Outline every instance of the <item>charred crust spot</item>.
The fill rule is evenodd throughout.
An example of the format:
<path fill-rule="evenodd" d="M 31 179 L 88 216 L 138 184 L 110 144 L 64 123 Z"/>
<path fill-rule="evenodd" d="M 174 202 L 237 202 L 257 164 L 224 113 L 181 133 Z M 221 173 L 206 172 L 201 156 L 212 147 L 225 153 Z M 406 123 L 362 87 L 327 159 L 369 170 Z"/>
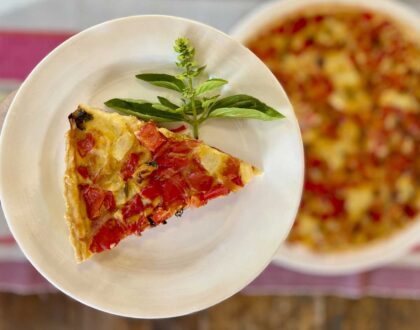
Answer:
<path fill-rule="evenodd" d="M 70 121 L 70 122 L 74 121 L 78 129 L 83 130 L 85 129 L 85 122 L 89 121 L 93 119 L 93 115 L 78 107 L 78 109 L 74 112 L 69 115 L 68 118 Z"/>
<path fill-rule="evenodd" d="M 175 214 L 176 217 L 181 217 L 183 215 L 184 209 L 182 208 L 178 210 L 177 210 Z"/>
<path fill-rule="evenodd" d="M 147 162 L 146 164 L 155 168 L 158 168 L 158 163 L 155 161 L 149 161 L 151 162 Z"/>
<path fill-rule="evenodd" d="M 153 221 L 152 217 L 148 216 L 147 219 L 149 223 L 152 227 L 156 226 L 156 224 L 154 220 Z"/>

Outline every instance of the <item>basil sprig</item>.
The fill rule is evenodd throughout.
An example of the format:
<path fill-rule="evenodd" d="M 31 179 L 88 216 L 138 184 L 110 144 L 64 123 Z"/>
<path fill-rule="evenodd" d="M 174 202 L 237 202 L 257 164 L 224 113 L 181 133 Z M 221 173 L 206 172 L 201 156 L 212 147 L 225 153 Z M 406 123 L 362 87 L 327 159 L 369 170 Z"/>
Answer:
<path fill-rule="evenodd" d="M 254 97 L 242 94 L 229 96 L 221 98 L 219 94 L 211 95 L 229 82 L 219 78 L 210 78 L 198 84 L 194 80 L 202 74 L 207 66 L 198 66 L 195 60 L 195 49 L 187 38 L 178 38 L 175 42 L 174 50 L 178 55 L 176 65 L 183 71 L 176 76 L 162 73 L 145 73 L 136 75 L 136 78 L 156 86 L 172 90 L 180 94 L 180 101 L 176 104 L 164 97 L 158 96 L 158 102 L 150 102 L 143 100 L 123 98 L 114 98 L 106 101 L 105 105 L 124 114 L 133 115 L 144 120 L 153 120 L 157 122 L 186 122 L 192 126 L 194 137 L 198 138 L 199 125 L 206 120 L 212 118 L 248 118 L 269 121 L 284 118 L 282 114 Z"/>

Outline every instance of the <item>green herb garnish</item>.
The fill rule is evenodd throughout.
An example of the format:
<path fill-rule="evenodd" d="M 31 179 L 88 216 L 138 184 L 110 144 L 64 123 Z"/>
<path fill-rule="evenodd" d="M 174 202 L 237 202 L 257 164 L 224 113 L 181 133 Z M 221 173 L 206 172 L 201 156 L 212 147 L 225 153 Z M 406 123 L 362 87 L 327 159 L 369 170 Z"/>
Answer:
<path fill-rule="evenodd" d="M 198 131 L 199 125 L 209 118 L 250 118 L 268 121 L 284 118 L 282 114 L 254 97 L 242 94 L 225 97 L 221 98 L 219 94 L 210 96 L 210 92 L 214 92 L 229 82 L 219 78 L 211 78 L 197 84 L 195 80 L 202 74 L 206 67 L 197 65 L 195 61 L 195 49 L 187 38 L 178 38 L 175 42 L 174 50 L 178 55 L 176 65 L 183 71 L 176 76 L 159 73 L 147 73 L 135 75 L 137 78 L 159 87 L 170 89 L 180 94 L 180 101 L 177 105 L 166 98 L 158 96 L 158 102 L 154 103 L 138 99 L 126 99 L 116 98 L 108 100 L 105 105 L 124 114 L 133 115 L 144 120 L 153 120 L 157 122 L 167 122 L 184 121 L 192 126 L 194 137 L 198 138 Z"/>
<path fill-rule="evenodd" d="M 146 164 L 155 168 L 158 168 L 158 163 L 155 161 L 149 161 L 151 162 L 147 162 Z"/>

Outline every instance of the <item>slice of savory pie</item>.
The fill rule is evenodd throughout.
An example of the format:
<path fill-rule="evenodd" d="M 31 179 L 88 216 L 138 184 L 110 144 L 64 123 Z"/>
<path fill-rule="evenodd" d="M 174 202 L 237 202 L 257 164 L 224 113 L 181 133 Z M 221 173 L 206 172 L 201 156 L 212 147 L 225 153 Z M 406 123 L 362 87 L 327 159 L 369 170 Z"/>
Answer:
<path fill-rule="evenodd" d="M 180 216 L 185 208 L 203 206 L 210 200 L 240 189 L 252 179 L 259 171 L 251 165 L 185 135 L 175 133 L 163 128 L 157 128 L 153 122 L 143 122 L 132 116 L 124 116 L 91 108 L 81 104 L 69 117 L 71 127 L 67 134 L 67 145 L 65 183 L 66 217 L 70 230 L 71 241 L 78 261 L 87 260 L 93 253 L 97 253 L 113 248 L 123 238 L 132 234 L 140 235 L 145 228 L 166 224 L 166 220 L 174 215 Z"/>

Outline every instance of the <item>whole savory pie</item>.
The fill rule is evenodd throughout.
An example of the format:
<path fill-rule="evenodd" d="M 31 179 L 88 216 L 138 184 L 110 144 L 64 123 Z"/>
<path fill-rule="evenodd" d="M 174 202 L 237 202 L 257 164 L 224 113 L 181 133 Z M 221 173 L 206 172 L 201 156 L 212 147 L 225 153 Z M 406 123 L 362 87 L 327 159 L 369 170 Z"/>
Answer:
<path fill-rule="evenodd" d="M 420 36 L 403 25 L 381 14 L 356 8 L 336 6 L 307 8 L 307 11 L 281 18 L 275 24 L 248 43 L 249 48 L 266 63 L 284 87 L 293 105 L 301 126 L 306 156 L 306 174 L 303 198 L 298 218 L 288 239 L 289 243 L 300 243 L 318 251 L 336 251 L 362 245 L 391 234 L 418 218 L 420 207 Z"/>

